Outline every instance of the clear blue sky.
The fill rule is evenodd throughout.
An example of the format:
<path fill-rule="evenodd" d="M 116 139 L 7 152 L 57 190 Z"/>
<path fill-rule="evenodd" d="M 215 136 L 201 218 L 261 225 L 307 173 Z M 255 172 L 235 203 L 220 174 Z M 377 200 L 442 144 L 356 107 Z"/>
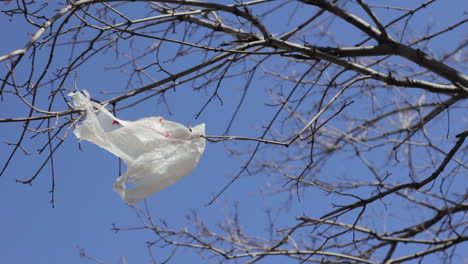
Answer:
<path fill-rule="evenodd" d="M 121 227 L 133 227 L 142 225 L 134 210 L 125 204 L 112 188 L 113 182 L 118 176 L 118 158 L 88 142 L 81 143 L 83 151 L 78 150 L 78 143 L 74 135 L 70 134 L 55 156 L 55 209 L 50 206 L 51 169 L 48 165 L 31 186 L 17 183 L 16 179 L 28 179 L 41 164 L 45 156 L 37 156 L 36 151 L 43 143 L 29 141 L 27 147 L 33 156 L 17 155 L 7 172 L 0 179 L 0 263 L 92 263 L 79 257 L 78 248 L 84 248 L 88 254 L 109 263 L 119 263 L 120 257 L 125 257 L 127 263 L 150 263 L 146 243 L 156 238 L 149 231 L 114 232 L 111 224 Z M 229 205 L 238 200 L 241 219 L 248 232 L 260 234 L 264 232 L 265 207 L 274 206 L 284 200 L 280 197 L 274 196 L 264 199 L 259 192 L 266 184 L 277 183 L 266 175 L 243 177 L 228 189 L 213 206 L 204 206 L 231 178 L 242 167 L 242 162 L 228 155 L 228 148 L 241 145 L 246 150 L 249 142 L 232 143 L 208 143 L 206 150 L 197 168 L 186 178 L 148 198 L 147 203 L 153 217 L 163 220 L 175 229 L 182 229 L 189 221 L 186 217 L 192 210 L 211 223 L 223 220 L 225 215 L 233 212 Z M 241 94 L 243 83 L 225 82 L 221 91 L 224 105 L 216 101 L 210 104 L 198 120 L 193 119 L 205 102 L 209 93 L 194 93 L 187 84 L 167 93 L 167 99 L 172 115 L 168 114 L 167 107 L 153 99 L 118 113 L 119 118 L 131 120 L 143 117 L 160 115 L 186 125 L 206 123 L 208 135 L 221 135 L 225 129 Z M 255 89 L 251 89 L 237 120 L 229 135 L 257 137 L 260 133 L 257 128 L 267 122 L 274 112 L 264 104 L 271 102 L 265 92 L 272 86 L 271 79 L 255 80 Z M 105 70 L 106 60 L 110 60 L 112 56 L 107 55 L 81 68 L 77 80 L 78 88 L 89 90 L 96 99 L 105 100 L 113 97 L 99 92 L 122 90 L 127 77 L 118 71 Z M 21 47 L 27 42 L 27 34 L 36 30 L 25 25 L 17 18 L 10 22 L 5 16 L 0 16 L 0 34 L 5 37 L 0 46 L 0 55 Z M 280 205 L 290 207 L 289 219 L 284 219 L 284 223 L 293 222 L 295 216 L 307 215 L 317 217 L 329 209 L 330 199 L 318 191 L 307 190 L 303 197 L 304 202 Z M 23 107 L 19 108 L 18 102 L 6 100 L 0 103 L 0 118 L 9 116 L 20 117 L 24 115 Z M 16 141 L 21 123 L 10 124 L 0 123 L 1 140 Z M 439 5 L 438 13 L 446 19 L 448 14 L 462 14 L 455 4 Z M 345 44 L 353 44 L 353 37 L 347 30 L 340 30 L 338 35 Z M 190 263 L 190 251 L 182 251 L 188 254 L 179 254 L 175 263 Z M 2 143 L 0 147 L 0 161 L 4 162 L 6 153 L 12 148 Z M 187 65 L 174 65 L 171 69 L 175 72 L 191 66 L 188 60 Z M 269 23 L 280 28 L 287 16 Z M 169 251 L 159 250 L 155 257 L 160 261 Z M 345 170 L 347 165 L 345 161 L 337 165 L 336 171 Z M 73 79 L 65 85 L 73 89 Z M 437 23 L 437 16 L 427 15 Z M 5 69 L 3 65 L 0 71 L 4 75 Z"/>

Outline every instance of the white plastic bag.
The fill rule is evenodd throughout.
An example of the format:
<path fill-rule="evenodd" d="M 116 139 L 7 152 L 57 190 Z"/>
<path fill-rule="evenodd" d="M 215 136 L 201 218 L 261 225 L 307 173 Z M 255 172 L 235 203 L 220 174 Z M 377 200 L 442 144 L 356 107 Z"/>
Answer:
<path fill-rule="evenodd" d="M 133 204 L 187 176 L 196 166 L 205 148 L 205 139 L 201 137 L 205 132 L 205 123 L 190 129 L 178 123 L 166 120 L 161 117 L 149 117 L 140 119 L 136 121 L 127 121 L 118 119 L 100 104 L 91 101 L 89 93 L 85 90 L 81 92 L 75 92 L 68 94 L 73 97 L 75 109 L 82 109 L 86 111 L 86 118 L 82 121 L 82 125 L 77 125 L 74 132 L 79 140 L 85 139 L 107 150 L 122 159 L 127 164 L 127 171 L 117 179 L 114 185 L 114 190 L 129 204 Z"/>

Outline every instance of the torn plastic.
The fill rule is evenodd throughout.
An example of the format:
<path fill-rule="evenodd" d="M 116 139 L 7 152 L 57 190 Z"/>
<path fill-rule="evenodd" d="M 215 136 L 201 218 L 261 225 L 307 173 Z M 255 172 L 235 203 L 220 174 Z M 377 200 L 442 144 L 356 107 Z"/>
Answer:
<path fill-rule="evenodd" d="M 127 171 L 117 179 L 114 185 L 114 190 L 129 204 L 133 204 L 187 176 L 197 165 L 201 156 L 205 149 L 205 139 L 200 136 L 205 135 L 205 124 L 198 125 L 190 129 L 181 124 L 158 117 L 148 117 L 133 121 L 126 121 L 117 118 L 101 105 L 91 101 L 89 93 L 85 90 L 81 92 L 75 92 L 68 94 L 73 98 L 76 109 L 82 109 L 86 111 L 86 116 L 81 125 L 76 126 L 74 133 L 79 140 L 87 140 L 105 149 L 120 158 L 126 163 Z"/>

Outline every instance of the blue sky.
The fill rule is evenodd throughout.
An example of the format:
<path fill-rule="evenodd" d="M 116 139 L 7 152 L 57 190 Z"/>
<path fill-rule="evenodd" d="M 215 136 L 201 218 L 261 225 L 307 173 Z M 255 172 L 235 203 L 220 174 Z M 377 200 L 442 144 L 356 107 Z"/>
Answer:
<path fill-rule="evenodd" d="M 42 163 L 45 155 L 38 156 L 35 150 L 43 146 L 44 138 L 28 142 L 26 146 L 32 155 L 17 154 L 7 171 L 0 179 L 0 207 L 2 211 L 0 222 L 0 263 L 93 263 L 80 257 L 78 248 L 83 248 L 89 255 L 110 263 L 120 263 L 122 257 L 129 263 L 150 263 L 146 243 L 155 239 L 151 232 L 143 230 L 115 232 L 112 228 L 113 224 L 123 228 L 140 226 L 141 222 L 134 209 L 126 205 L 111 187 L 118 176 L 118 158 L 89 142 L 82 142 L 80 152 L 76 137 L 70 133 L 55 155 L 55 209 L 50 206 L 51 171 L 48 165 L 31 185 L 17 184 L 16 179 L 28 179 Z M 229 156 L 229 150 L 233 148 L 248 149 L 256 145 L 251 142 L 231 142 L 227 143 L 207 143 L 207 148 L 196 169 L 186 178 L 148 198 L 145 202 L 154 218 L 163 220 L 175 229 L 183 229 L 191 221 L 186 217 L 194 211 L 209 223 L 215 224 L 233 213 L 232 202 L 238 202 L 241 220 L 247 232 L 261 235 L 265 230 L 265 208 L 279 205 L 290 211 L 281 223 L 294 223 L 295 217 L 305 215 L 317 217 L 329 210 L 331 203 L 337 201 L 317 190 L 308 189 L 303 193 L 302 200 L 311 202 L 286 203 L 283 195 L 261 195 L 267 186 L 277 184 L 278 180 L 264 175 L 244 176 L 237 181 L 211 206 L 204 205 L 240 170 L 244 156 L 238 158 Z M 240 98 L 244 82 L 239 78 L 223 82 L 220 96 L 224 99 L 222 104 L 214 99 L 198 119 L 194 118 L 211 94 L 207 92 L 193 92 L 190 85 L 183 85 L 165 95 L 171 112 L 156 98 L 119 112 L 119 118 L 129 120 L 160 115 L 188 126 L 206 122 L 207 135 L 222 135 Z M 229 135 L 256 137 L 260 135 L 259 127 L 266 124 L 276 110 L 264 106 L 272 101 L 265 93 L 276 84 L 270 78 L 255 80 Z M 77 85 L 79 89 L 87 89 L 95 99 L 104 100 L 114 97 L 100 92 L 122 90 L 128 76 L 117 70 L 106 70 L 107 61 L 117 64 L 112 54 L 108 53 L 82 67 L 77 75 Z M 18 17 L 11 21 L 0 15 L 0 33 L 7 37 L 0 46 L 0 55 L 22 47 L 27 40 L 27 33 L 34 32 L 35 28 L 25 25 Z M 458 19 L 461 12 L 456 4 L 439 5 L 437 15 L 428 13 L 415 19 L 432 19 L 437 20 L 437 16 L 443 16 L 447 25 Z M 9 95 L 0 105 L 0 118 L 24 116 L 25 109 Z M 13 142 L 17 138 L 21 123 L 0 123 L 1 139 Z M 354 44 L 352 31 L 341 29 L 338 24 L 334 31 L 344 45 Z M 193 252 L 183 249 L 172 263 L 189 263 Z M 336 167 L 331 170 L 331 174 L 338 174 L 347 170 L 347 160 L 336 160 Z M 169 70 L 176 72 L 191 66 L 191 56 L 182 64 L 168 65 Z M 437 39 L 431 42 L 436 51 L 446 45 L 451 45 L 451 41 Z M 12 147 L 0 143 L 0 161 L 4 162 L 6 154 Z M 153 251 L 159 261 L 170 253 L 166 250 Z M 284 21 L 267 21 L 281 32 Z M 68 88 L 73 89 L 73 79 L 65 83 Z M 366 174 L 365 168 L 361 167 L 355 172 Z M 455 33 L 447 33 L 448 37 L 458 38 Z M 63 110 L 64 105 L 57 105 L 55 110 Z M 145 203 L 138 203 L 138 207 L 143 208 Z M 4 75 L 5 69 L 3 65 L 0 71 Z M 120 63 L 126 59 L 119 57 Z"/>

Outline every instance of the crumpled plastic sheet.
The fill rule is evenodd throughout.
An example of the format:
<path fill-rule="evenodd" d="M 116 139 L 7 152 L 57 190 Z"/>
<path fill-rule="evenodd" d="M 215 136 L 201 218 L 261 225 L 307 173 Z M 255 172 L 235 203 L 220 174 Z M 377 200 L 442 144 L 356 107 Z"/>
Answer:
<path fill-rule="evenodd" d="M 181 124 L 167 120 L 162 117 L 148 117 L 133 121 L 126 121 L 117 118 L 101 105 L 90 100 L 90 94 L 84 90 L 68 94 L 73 98 L 75 109 L 81 109 L 86 111 L 86 116 L 81 125 L 76 126 L 74 133 L 79 140 L 87 140 L 112 153 L 123 160 L 127 167 L 127 171 L 117 179 L 114 185 L 114 189 L 127 204 L 134 204 L 187 176 L 197 165 L 205 149 L 206 142 L 204 138 L 205 132 L 205 124 L 201 124 L 189 129 Z"/>

